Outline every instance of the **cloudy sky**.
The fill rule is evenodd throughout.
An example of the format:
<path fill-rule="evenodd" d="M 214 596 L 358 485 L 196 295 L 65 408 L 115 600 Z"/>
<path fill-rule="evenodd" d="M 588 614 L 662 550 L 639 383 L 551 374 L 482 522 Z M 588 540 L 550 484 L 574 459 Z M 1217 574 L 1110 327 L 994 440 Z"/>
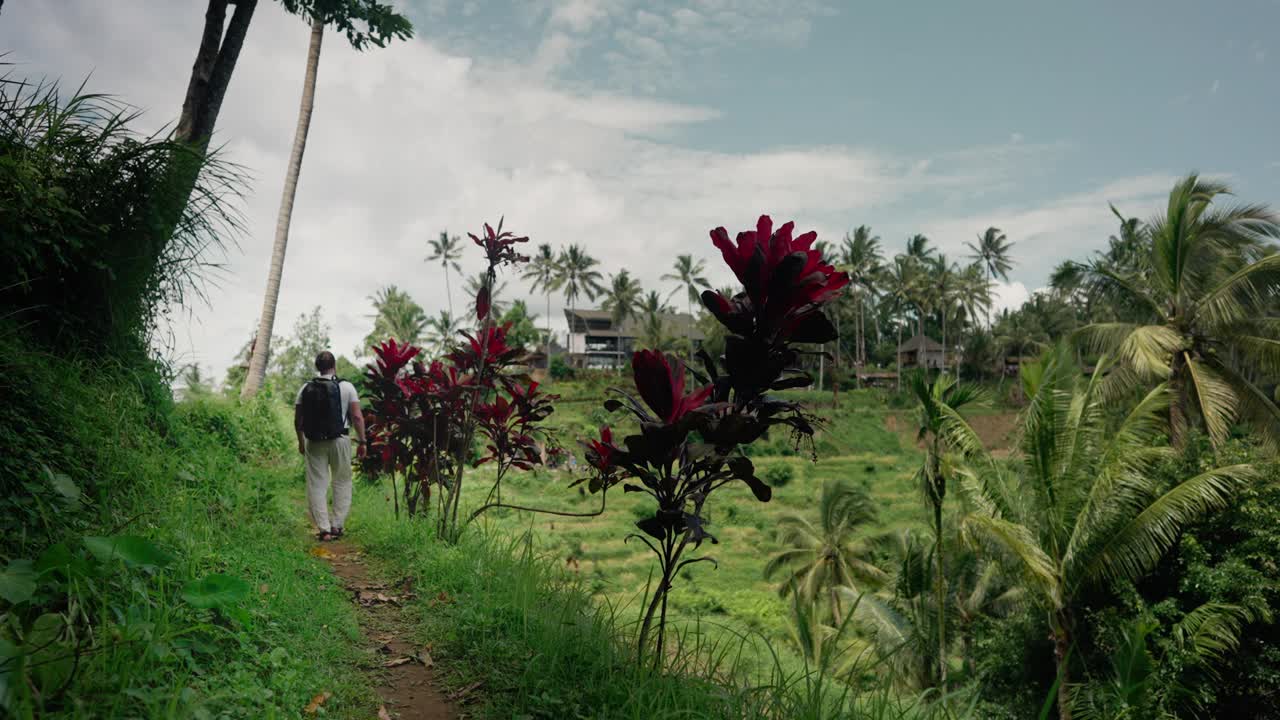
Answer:
<path fill-rule="evenodd" d="M 555 246 L 581 242 L 608 273 L 627 268 L 653 288 L 679 252 L 706 257 L 718 284 L 728 281 L 706 235 L 710 228 L 746 229 L 764 212 L 837 242 L 854 225 L 869 223 L 891 251 L 920 231 L 957 259 L 980 230 L 997 225 L 1016 243 L 1013 282 L 1000 290 L 1009 304 L 1042 285 L 1052 264 L 1099 248 L 1115 226 L 1107 202 L 1132 215 L 1150 215 L 1175 176 L 1193 169 L 1228 177 L 1243 199 L 1273 202 L 1280 190 L 1280 149 L 1274 114 L 1280 102 L 1274 29 L 1280 22 L 1280 4 L 1259 0 L 1220 4 L 1188 1 L 899 3 L 816 0 L 536 0 L 508 3 L 473 0 L 397 0 L 418 29 L 415 40 L 357 54 L 336 34 L 327 35 L 277 317 L 277 332 L 286 334 L 298 314 L 321 305 L 337 351 L 351 355 L 370 326 L 368 296 L 385 284 L 399 284 L 432 313 L 448 303 L 441 272 L 424 262 L 427 242 L 442 230 L 461 234 L 505 214 L 509 228 Z M 220 375 L 256 327 L 302 78 L 309 29 L 270 0 L 261 0 L 220 118 L 216 140 L 254 177 L 244 208 L 249 224 L 202 303 L 181 312 L 173 330 L 174 357 Z M 201 30 L 204 4 L 195 0 L 6 0 L 0 20 L 0 49 L 15 75 L 53 78 L 117 96 L 144 110 L 143 129 L 156 129 L 176 119 Z M 463 269 L 473 274 L 482 263 L 470 250 Z M 509 293 L 528 297 L 528 287 L 513 279 Z M 563 327 L 560 300 L 552 298 L 552 313 Z M 545 298 L 530 298 L 532 307 L 545 314 Z"/>

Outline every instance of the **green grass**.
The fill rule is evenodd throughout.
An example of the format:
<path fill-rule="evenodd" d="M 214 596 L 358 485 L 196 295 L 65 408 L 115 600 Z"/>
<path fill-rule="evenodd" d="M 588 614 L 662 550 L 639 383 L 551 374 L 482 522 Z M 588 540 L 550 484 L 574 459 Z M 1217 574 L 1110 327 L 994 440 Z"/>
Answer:
<path fill-rule="evenodd" d="M 867 532 L 879 532 L 918 524 L 925 520 L 913 478 L 919 460 L 914 448 L 904 448 L 897 433 L 886 428 L 883 396 L 873 391 L 843 392 L 839 408 L 832 409 L 828 393 L 789 393 L 797 399 L 828 403 L 814 410 L 826 419 L 812 446 L 796 448 L 791 437 L 781 434 L 762 440 L 749 451 L 761 477 L 768 477 L 772 467 L 790 466 L 791 481 L 775 490 L 771 503 L 758 503 L 745 486 L 722 489 L 707 506 L 711 529 L 721 544 L 704 546 L 702 553 L 718 560 L 718 568 L 704 563 L 685 569 L 671 593 L 672 621 L 685 628 L 699 623 L 708 643 L 734 643 L 741 634 L 754 633 L 761 642 L 750 644 L 736 664 L 738 670 L 764 678 L 779 668 L 791 674 L 803 671 L 802 661 L 791 648 L 787 602 L 778 596 L 776 583 L 765 580 L 761 572 L 768 557 L 780 548 L 773 532 L 782 513 L 811 513 L 817 505 L 825 479 L 841 479 L 868 487 L 880 504 L 880 524 Z M 625 539 L 635 531 L 633 522 L 653 512 L 648 496 L 613 491 L 604 514 L 594 518 L 571 518 L 502 509 L 487 513 L 477 524 L 488 535 L 512 537 L 529 531 L 538 555 L 606 606 L 617 608 L 620 621 L 633 622 L 638 618 L 644 593 L 654 568 L 653 557 L 642 543 Z M 544 470 L 512 474 L 502 484 L 505 502 L 570 512 L 588 512 L 599 507 L 600 497 L 567 485 L 576 475 L 568 470 Z M 593 381 L 585 391 L 577 382 L 554 383 L 549 390 L 576 399 L 594 393 L 594 400 L 560 403 L 550 421 L 565 445 L 580 455 L 575 438 L 592 432 L 604 421 L 626 429 L 629 416 L 598 409 L 603 387 Z M 390 511 L 386 489 L 361 495 L 356 520 L 381 527 Z M 484 469 L 469 475 L 463 505 L 478 506 L 493 479 Z"/>
<path fill-rule="evenodd" d="M 20 718 L 294 718 L 315 693 L 333 693 L 324 707 L 326 717 L 370 718 L 376 708 L 352 606 L 325 564 L 308 554 L 301 474 L 280 409 L 265 400 L 245 407 L 209 398 L 167 407 L 145 388 L 148 376 L 21 354 L 21 347 L 4 347 L 11 390 L 35 421 L 2 466 L 9 511 L 23 518 L 4 538 L 0 567 L 45 556 L 50 546 L 63 547 L 78 570 L 43 573 L 30 600 L 0 604 L 0 692 L 7 692 L 8 715 Z M 432 643 L 449 688 L 478 687 L 484 717 L 667 717 L 913 718 L 931 711 L 890 692 L 883 679 L 851 687 L 811 671 L 789 647 L 786 608 L 760 569 L 776 545 L 772 534 L 779 512 L 810 512 L 824 479 L 837 476 L 868 485 L 882 501 L 882 527 L 915 523 L 918 506 L 911 483 L 915 451 L 903 449 L 873 397 L 848 393 L 816 441 L 817 463 L 781 438 L 770 438 L 753 454 L 762 474 L 786 465 L 792 478 L 764 505 L 744 490 L 723 492 L 709 511 L 721 544 L 710 549 L 720 568 L 700 565 L 683 574 L 672 596 L 676 654 L 668 673 L 654 673 L 636 663 L 631 639 L 652 564 L 642 546 L 624 541 L 646 509 L 640 498 L 614 493 L 604 516 L 586 519 L 555 518 L 505 510 L 488 514 L 453 548 L 435 541 L 430 522 L 395 521 L 385 487 L 361 485 L 349 528 L 385 577 L 413 576 L 419 596 L 407 608 L 418 619 L 418 640 Z M 513 475 L 504 485 L 504 499 L 566 510 L 590 511 L 599 498 L 568 489 L 569 472 L 543 471 Z M 602 391 L 598 380 L 583 387 L 561 384 L 580 401 L 561 403 L 554 421 L 568 439 L 614 419 L 594 407 Z M 138 536 L 172 560 L 151 564 L 94 559 L 84 536 Z M 196 607 L 183 591 L 211 574 L 237 578 L 241 592 L 215 608 Z M 74 509 L 62 498 L 43 466 L 67 477 L 84 494 Z M 466 502 L 478 505 L 486 474 L 472 474 Z M 877 668 L 864 668 L 861 678 L 878 678 Z"/>
<path fill-rule="evenodd" d="M 243 409 L 215 399 L 171 408 L 149 396 L 150 371 L 73 362 L 31 351 L 10 335 L 0 338 L 6 396 L 17 399 L 0 429 L 10 449 L 0 469 L 5 495 L 5 522 L 16 528 L 0 537 L 0 562 L 6 599 L 0 601 L 0 716 L 20 718 L 296 718 L 310 698 L 323 690 L 334 694 L 326 705 L 330 716 L 368 718 L 377 708 L 358 666 L 361 660 L 353 611 L 323 562 L 308 555 L 302 525 L 300 464 L 287 454 L 287 436 L 276 409 L 262 402 Z M 239 579 L 228 601 L 198 608 L 189 598 L 188 584 L 215 574 Z M 140 555 L 126 560 L 95 557 L 83 539 L 94 536 L 137 536 Z M 13 574 L 29 560 L 57 566 L 36 575 Z M 44 468 L 65 478 L 53 482 Z"/>
<path fill-rule="evenodd" d="M 390 488 L 366 485 L 358 491 L 348 528 L 352 539 L 368 550 L 370 563 L 389 579 L 411 578 L 418 597 L 409 606 L 421 630 L 417 640 L 431 643 L 439 680 L 449 691 L 477 687 L 481 703 L 468 709 L 485 718 L 609 718 L 613 719 L 754 718 L 885 720 L 935 717 L 940 708 L 892 693 L 882 667 L 863 667 L 857 678 L 872 678 L 867 685 L 845 685 L 818 671 L 773 655 L 779 645 L 737 626 L 737 619 L 709 617 L 701 622 L 678 622 L 669 667 L 659 674 L 636 662 L 633 644 L 635 607 L 617 607 L 608 596 L 593 595 L 580 574 L 565 572 L 559 553 L 547 550 L 532 532 L 513 534 L 494 529 L 468 532 L 455 547 L 437 541 L 431 522 L 394 520 L 384 494 Z"/>

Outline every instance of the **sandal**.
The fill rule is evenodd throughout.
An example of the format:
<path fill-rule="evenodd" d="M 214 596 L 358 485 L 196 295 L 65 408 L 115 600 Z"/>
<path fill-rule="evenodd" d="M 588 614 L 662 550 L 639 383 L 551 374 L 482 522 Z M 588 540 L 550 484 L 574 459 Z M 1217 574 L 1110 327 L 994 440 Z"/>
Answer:
<path fill-rule="evenodd" d="M 344 531 L 342 527 L 333 528 L 330 532 L 330 535 L 335 538 L 340 538 L 344 535 Z"/>
<path fill-rule="evenodd" d="M 330 531 L 322 531 L 318 534 L 317 538 L 319 542 L 327 542 L 332 541 L 337 539 L 337 535 Z"/>

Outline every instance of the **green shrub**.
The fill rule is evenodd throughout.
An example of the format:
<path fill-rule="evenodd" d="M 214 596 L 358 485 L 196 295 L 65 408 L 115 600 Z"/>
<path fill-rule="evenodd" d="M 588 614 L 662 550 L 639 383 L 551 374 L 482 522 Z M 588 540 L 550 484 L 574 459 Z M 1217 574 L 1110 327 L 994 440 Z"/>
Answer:
<path fill-rule="evenodd" d="M 765 472 L 764 479 L 769 485 L 776 488 L 784 487 L 790 483 L 794 475 L 794 471 L 792 467 L 789 463 L 778 463 L 770 466 Z"/>
<path fill-rule="evenodd" d="M 0 270 L 0 286 L 13 307 L 24 308 L 18 316 L 45 345 L 80 354 L 108 355 L 128 352 L 140 361 L 146 357 L 146 340 L 158 313 L 198 288 L 197 272 L 224 239 L 237 233 L 239 216 L 229 206 L 243 184 L 237 170 L 214 159 L 194 158 L 191 150 L 160 135 L 140 136 L 131 127 L 139 114 L 105 96 L 81 93 L 66 98 L 55 84 L 19 81 L 5 76 L 0 83 L 0 195 L 0 253 L 6 260 Z M 199 177 L 189 203 L 185 193 L 179 198 L 170 189 L 169 172 L 176 164 L 194 164 Z M 166 225 L 158 208 L 183 202 L 176 228 Z"/>
<path fill-rule="evenodd" d="M 573 379 L 576 374 L 576 370 L 569 366 L 562 355 L 556 355 L 551 358 L 549 365 L 548 373 L 553 380 L 566 380 Z"/>

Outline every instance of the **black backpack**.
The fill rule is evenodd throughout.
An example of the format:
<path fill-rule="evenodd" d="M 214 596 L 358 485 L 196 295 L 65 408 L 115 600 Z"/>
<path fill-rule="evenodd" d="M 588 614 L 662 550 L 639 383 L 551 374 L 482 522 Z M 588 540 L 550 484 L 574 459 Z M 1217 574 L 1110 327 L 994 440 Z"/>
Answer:
<path fill-rule="evenodd" d="M 302 390 L 300 404 L 303 432 L 307 440 L 318 441 L 330 440 L 346 435 L 341 397 L 340 380 L 335 377 L 318 377 L 308 382 Z"/>

